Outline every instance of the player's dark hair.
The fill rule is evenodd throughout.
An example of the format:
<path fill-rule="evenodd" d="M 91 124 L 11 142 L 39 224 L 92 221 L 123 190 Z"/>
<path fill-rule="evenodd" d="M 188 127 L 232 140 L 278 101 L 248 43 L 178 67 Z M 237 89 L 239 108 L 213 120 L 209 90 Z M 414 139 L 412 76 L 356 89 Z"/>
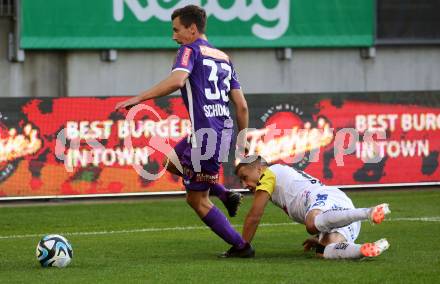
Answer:
<path fill-rule="evenodd" d="M 236 165 L 235 172 L 236 176 L 237 175 L 240 168 L 246 166 L 255 166 L 258 164 L 262 165 L 263 166 L 268 166 L 268 164 L 266 160 L 262 157 L 259 155 L 250 155 L 245 157 Z"/>
<path fill-rule="evenodd" d="M 187 5 L 187 6 L 177 9 L 172 13 L 171 18 L 173 20 L 178 17 L 179 17 L 181 23 L 187 28 L 192 24 L 194 23 L 197 27 L 198 31 L 203 34 L 205 33 L 206 23 L 206 13 L 204 9 L 198 6 L 194 5 Z"/>

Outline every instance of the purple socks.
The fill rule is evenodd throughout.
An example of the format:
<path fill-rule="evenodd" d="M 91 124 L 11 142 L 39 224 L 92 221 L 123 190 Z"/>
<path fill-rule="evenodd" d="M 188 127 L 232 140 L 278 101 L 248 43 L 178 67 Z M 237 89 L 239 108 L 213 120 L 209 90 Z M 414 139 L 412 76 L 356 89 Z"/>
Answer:
<path fill-rule="evenodd" d="M 202 220 L 206 225 L 210 227 L 212 231 L 213 231 L 226 242 L 230 244 L 239 249 L 243 248 L 246 243 L 242 238 L 240 234 L 232 227 L 228 220 L 225 216 L 217 207 L 213 206 L 205 217 L 202 218 Z"/>
<path fill-rule="evenodd" d="M 210 194 L 211 194 L 218 197 L 221 201 L 226 202 L 228 196 L 229 190 L 225 188 L 222 184 L 218 183 L 216 183 L 210 187 Z"/>

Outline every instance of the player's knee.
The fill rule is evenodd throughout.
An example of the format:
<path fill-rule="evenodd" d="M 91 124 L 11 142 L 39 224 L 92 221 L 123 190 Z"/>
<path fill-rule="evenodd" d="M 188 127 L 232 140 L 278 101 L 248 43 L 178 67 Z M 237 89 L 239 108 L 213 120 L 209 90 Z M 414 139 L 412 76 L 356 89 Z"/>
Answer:
<path fill-rule="evenodd" d="M 188 205 L 192 207 L 194 209 L 195 209 L 199 206 L 200 202 L 201 201 L 197 199 L 192 196 L 188 195 L 186 197 L 186 201 Z"/>
<path fill-rule="evenodd" d="M 192 209 L 202 218 L 209 212 L 212 207 L 212 203 L 210 202 L 208 198 L 206 198 L 195 196 L 187 196 L 187 202 Z"/>
<path fill-rule="evenodd" d="M 190 205 L 195 211 L 199 210 L 204 207 L 206 202 L 205 201 L 203 198 L 201 198 L 198 196 L 187 195 L 186 200 L 188 205 Z"/>
<path fill-rule="evenodd" d="M 315 224 L 315 220 L 316 216 L 322 213 L 320 210 L 312 210 L 307 214 L 305 222 L 306 229 L 309 234 L 315 234 L 319 233 L 319 231 L 316 227 Z"/>
<path fill-rule="evenodd" d="M 306 225 L 306 229 L 308 233 L 312 235 L 315 234 L 319 233 L 319 231 L 315 226 L 314 221 L 310 222 L 308 222 L 304 225 Z"/>

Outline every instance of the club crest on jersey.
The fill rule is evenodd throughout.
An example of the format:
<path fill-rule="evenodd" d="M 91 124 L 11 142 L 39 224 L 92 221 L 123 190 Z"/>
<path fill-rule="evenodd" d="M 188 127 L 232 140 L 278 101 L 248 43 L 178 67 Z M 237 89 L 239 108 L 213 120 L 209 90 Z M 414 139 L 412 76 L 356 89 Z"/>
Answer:
<path fill-rule="evenodd" d="M 181 65 L 187 67 L 189 62 L 189 61 L 192 51 L 191 49 L 186 47 L 184 50 L 181 60 Z"/>

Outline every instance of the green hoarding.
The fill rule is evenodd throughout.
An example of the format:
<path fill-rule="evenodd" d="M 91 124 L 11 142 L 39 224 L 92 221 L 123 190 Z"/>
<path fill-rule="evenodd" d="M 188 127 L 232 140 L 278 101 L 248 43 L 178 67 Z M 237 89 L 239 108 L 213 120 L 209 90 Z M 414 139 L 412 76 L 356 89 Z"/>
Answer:
<path fill-rule="evenodd" d="M 374 15 L 374 0 L 202 0 L 59 0 L 21 0 L 21 15 L 20 19 L 21 29 L 21 49 L 84 49 L 97 48 L 101 49 L 112 48 L 173 48 L 177 46 L 171 39 L 172 34 L 170 16 L 173 10 L 187 4 L 196 4 L 204 7 L 208 15 L 208 25 L 207 34 L 210 41 L 218 47 L 237 48 L 294 47 L 323 47 L 368 46 L 373 45 Z"/>

